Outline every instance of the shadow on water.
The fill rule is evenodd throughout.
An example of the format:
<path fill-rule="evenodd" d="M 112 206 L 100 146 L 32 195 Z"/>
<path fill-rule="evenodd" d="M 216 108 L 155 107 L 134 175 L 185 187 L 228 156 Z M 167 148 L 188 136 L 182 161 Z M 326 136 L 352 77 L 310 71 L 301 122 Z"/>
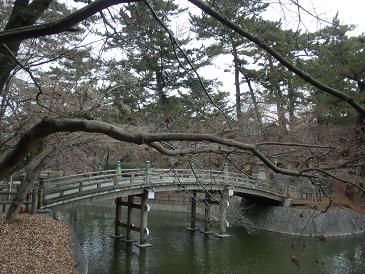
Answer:
<path fill-rule="evenodd" d="M 186 228 L 189 221 L 188 215 L 184 213 L 166 212 L 151 212 L 149 219 L 150 234 L 147 241 L 153 245 L 143 250 L 132 244 L 127 244 L 120 240 L 116 240 L 110 237 L 113 233 L 114 225 L 114 211 L 113 207 L 79 206 L 71 209 L 67 209 L 57 212 L 57 217 L 71 223 L 80 242 L 81 250 L 87 258 L 89 273 L 148 273 L 155 274 L 174 273 L 213 274 L 268 273 L 272 274 L 299 273 L 329 273 L 348 274 L 365 273 L 365 259 L 364 255 L 365 237 L 331 238 L 323 242 L 317 239 L 301 237 L 288 237 L 271 233 L 264 233 L 248 234 L 243 228 L 235 227 L 228 229 L 231 237 L 220 239 L 211 234 L 207 236 L 199 232 L 189 232 Z M 134 232 L 132 237 L 138 240 L 138 234 Z M 139 220 L 137 213 L 134 220 Z"/>

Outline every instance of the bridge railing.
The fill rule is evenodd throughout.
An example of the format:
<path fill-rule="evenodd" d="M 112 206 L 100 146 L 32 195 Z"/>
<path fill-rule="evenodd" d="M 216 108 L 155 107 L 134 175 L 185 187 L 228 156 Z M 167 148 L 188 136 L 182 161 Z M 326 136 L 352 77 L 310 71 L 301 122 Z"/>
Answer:
<path fill-rule="evenodd" d="M 283 187 L 279 185 L 272 182 L 267 181 L 258 179 L 251 179 L 244 174 L 238 173 L 229 172 L 228 175 L 230 183 L 234 185 L 255 189 L 272 193 L 281 194 L 283 194 L 284 189 L 283 188 Z"/>
<path fill-rule="evenodd" d="M 185 184 L 183 185 L 193 184 L 197 185 L 201 184 L 206 186 L 229 185 L 243 188 L 252 189 L 277 195 L 283 195 L 283 190 L 280 186 L 268 182 L 255 179 L 249 179 L 246 175 L 232 172 L 204 170 L 178 169 L 160 169 L 149 168 L 145 169 L 133 169 L 111 170 L 73 175 L 50 179 L 44 181 L 43 196 L 45 201 L 49 200 L 60 199 L 75 196 L 89 195 L 108 190 L 120 188 L 133 187 L 136 185 L 146 185 L 153 186 L 167 184 Z"/>
<path fill-rule="evenodd" d="M 121 182 L 128 183 L 132 183 L 137 178 L 142 179 L 145 173 L 144 174 L 143 170 L 136 169 L 123 170 L 123 173 L 119 174 L 118 175 L 116 170 L 112 170 L 97 172 L 93 172 L 87 173 L 68 176 L 46 180 L 44 182 L 44 196 L 47 201 L 47 199 L 60 198 L 72 194 L 83 193 L 96 192 L 100 189 L 107 187 L 115 186 L 121 184 Z"/>
<path fill-rule="evenodd" d="M 6 213 L 8 210 L 13 201 L 14 197 L 15 196 L 17 192 L 15 191 L 0 191 L 0 213 Z M 26 212 L 30 212 L 35 209 L 36 205 L 35 203 L 37 202 L 34 196 L 32 195 L 36 195 L 38 194 L 34 191 L 30 191 L 32 192 L 27 193 L 25 200 L 22 202 L 21 206 L 21 210 L 25 210 Z"/>
<path fill-rule="evenodd" d="M 185 181 L 189 179 L 195 182 L 198 180 L 199 181 L 204 181 L 210 180 L 213 182 L 218 179 L 220 183 L 223 179 L 223 173 L 219 171 L 215 171 L 203 170 L 192 171 L 191 169 L 152 169 L 151 171 L 150 180 L 153 184 L 153 181 L 160 181 L 164 179 L 171 181 L 171 178 L 174 178 L 176 183 L 178 183 L 180 179 Z"/>

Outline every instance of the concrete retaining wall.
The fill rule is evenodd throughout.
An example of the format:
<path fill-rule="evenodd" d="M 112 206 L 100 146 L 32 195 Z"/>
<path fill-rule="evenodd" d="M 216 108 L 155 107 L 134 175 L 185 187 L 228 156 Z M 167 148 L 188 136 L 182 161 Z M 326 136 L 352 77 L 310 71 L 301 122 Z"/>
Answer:
<path fill-rule="evenodd" d="M 310 236 L 322 235 L 325 236 L 344 236 L 357 234 L 365 232 L 365 217 L 354 211 L 346 208 L 339 208 L 331 209 L 324 213 L 316 210 L 292 208 L 274 206 L 270 207 L 258 207 L 248 212 L 248 215 L 255 224 L 260 228 L 264 230 L 293 235 Z"/>

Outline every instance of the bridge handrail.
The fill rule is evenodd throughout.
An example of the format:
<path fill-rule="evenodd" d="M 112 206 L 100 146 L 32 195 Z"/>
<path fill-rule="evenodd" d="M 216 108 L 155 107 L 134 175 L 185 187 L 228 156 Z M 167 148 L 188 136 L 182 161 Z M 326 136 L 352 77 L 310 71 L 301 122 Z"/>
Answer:
<path fill-rule="evenodd" d="M 82 180 L 80 179 L 76 180 L 61 182 L 56 184 L 50 185 L 46 185 L 44 186 L 44 190 L 48 192 L 55 189 L 61 189 L 65 187 L 72 186 L 74 187 L 87 186 L 99 183 L 102 183 L 106 181 L 112 181 L 115 179 L 115 175 L 111 175 L 107 176 L 99 176 L 92 178 L 94 179 Z"/>
<path fill-rule="evenodd" d="M 105 170 L 103 171 L 99 171 L 83 173 L 76 174 L 64 176 L 52 178 L 48 178 L 43 181 L 46 183 L 51 183 L 55 181 L 63 181 L 67 179 L 78 177 L 85 177 L 92 176 L 96 174 L 103 174 L 114 173 L 117 171 L 115 170 Z"/>
<path fill-rule="evenodd" d="M 62 185 L 76 184 L 82 182 L 86 182 L 96 180 L 102 178 L 108 179 L 110 178 L 114 178 L 119 176 L 124 177 L 132 177 L 145 176 L 145 170 L 141 169 L 123 169 L 120 176 L 116 170 L 110 170 L 98 172 L 92 172 L 67 176 L 45 180 L 45 184 L 46 188 L 55 187 Z M 179 177 L 183 175 L 187 176 L 191 176 L 199 178 L 208 178 L 223 177 L 224 175 L 223 171 L 200 170 L 194 171 L 194 172 L 190 169 L 165 169 L 153 168 L 150 172 L 150 179 L 160 177 L 166 175 L 174 177 L 175 176 Z M 240 173 L 228 172 L 227 176 L 229 181 L 244 181 L 248 183 L 254 184 L 267 185 L 273 185 L 270 182 L 258 179 L 251 179 L 245 175 Z M 96 174 L 102 174 L 100 175 L 95 175 Z M 211 175 L 216 175 L 215 177 Z"/>
<path fill-rule="evenodd" d="M 146 169 L 123 169 L 120 174 L 117 170 L 112 170 L 86 173 L 73 175 L 50 179 L 45 181 L 44 190 L 44 194 L 45 200 L 65 199 L 75 196 L 80 197 L 93 195 L 114 189 L 129 187 L 154 186 L 164 185 L 173 183 L 179 183 L 187 185 L 196 184 L 197 179 L 204 185 L 218 187 L 224 185 L 231 185 L 240 188 L 253 189 L 275 195 L 283 196 L 283 188 L 279 185 L 271 183 L 267 181 L 256 179 L 252 179 L 244 174 L 232 172 L 225 172 L 221 170 L 216 171 L 208 170 L 194 170 L 194 172 L 190 169 L 170 169 L 150 168 L 147 173 Z"/>
<path fill-rule="evenodd" d="M 91 172 L 79 174 L 70 175 L 61 177 L 44 180 L 45 185 L 52 185 L 56 183 L 69 181 L 73 179 L 80 179 L 91 178 L 95 178 L 99 176 L 106 176 L 110 175 L 111 176 L 116 176 L 118 171 L 114 170 L 107 170 L 105 171 Z M 122 173 L 123 176 L 131 173 L 136 174 L 137 174 L 139 170 L 142 174 L 143 170 L 139 169 L 124 169 Z"/>

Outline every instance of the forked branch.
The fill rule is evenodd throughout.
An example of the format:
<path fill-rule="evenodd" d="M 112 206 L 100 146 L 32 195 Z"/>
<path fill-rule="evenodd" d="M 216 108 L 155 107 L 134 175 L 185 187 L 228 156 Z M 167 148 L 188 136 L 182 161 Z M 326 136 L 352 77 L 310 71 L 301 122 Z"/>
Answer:
<path fill-rule="evenodd" d="M 197 141 L 218 144 L 224 148 L 216 148 L 217 152 L 220 149 L 227 152 L 233 151 L 232 149 L 239 151 L 248 151 L 260 159 L 270 168 L 276 172 L 289 175 L 298 176 L 304 175 L 299 171 L 280 168 L 273 163 L 261 152 L 257 149 L 255 145 L 247 144 L 233 140 L 220 137 L 215 135 L 207 134 L 168 133 L 153 133 L 131 132 L 111 124 L 95 120 L 73 119 L 74 118 L 53 119 L 45 118 L 30 129 L 21 137 L 15 148 L 3 156 L 0 161 L 0 179 L 10 174 L 18 163 L 21 162 L 34 145 L 42 139 L 52 134 L 63 132 L 78 132 L 99 133 L 104 134 L 119 141 L 131 143 L 139 145 L 144 144 L 154 148 L 160 152 L 167 155 L 184 155 L 194 153 L 194 150 L 187 149 L 181 150 L 175 150 L 166 148 L 157 143 L 167 141 L 188 141 L 192 142 Z M 210 146 L 204 150 L 211 150 Z"/>

